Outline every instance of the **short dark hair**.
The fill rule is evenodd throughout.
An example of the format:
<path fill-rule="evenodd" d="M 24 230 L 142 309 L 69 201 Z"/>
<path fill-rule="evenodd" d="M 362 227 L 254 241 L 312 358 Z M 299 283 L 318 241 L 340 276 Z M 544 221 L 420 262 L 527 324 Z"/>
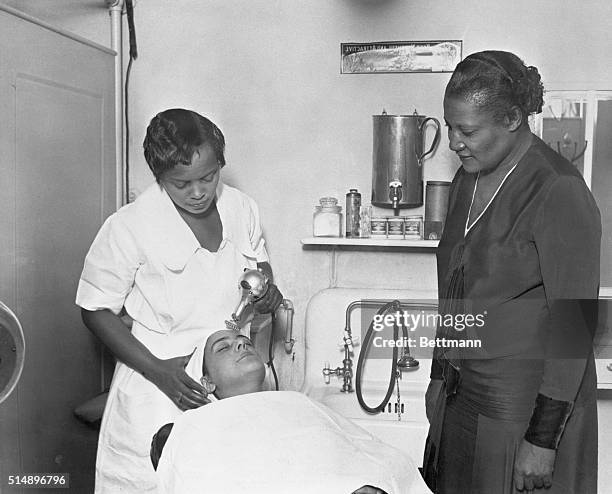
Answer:
<path fill-rule="evenodd" d="M 208 143 L 214 151 L 217 161 L 222 168 L 225 164 L 224 150 L 225 146 L 225 139 L 222 132 L 212 121 L 193 111 L 179 108 L 166 110 L 156 115 L 149 124 L 143 144 L 145 158 L 158 183 L 163 173 L 173 168 L 179 164 L 190 164 L 194 153 L 199 147 Z"/>
<path fill-rule="evenodd" d="M 525 124 L 529 115 L 538 113 L 542 111 L 544 89 L 539 72 L 536 67 L 526 66 L 522 60 L 514 54 L 509 52 L 492 50 L 479 52 L 470 55 L 457 65 L 446 88 L 445 97 L 459 97 L 490 113 L 496 121 L 501 121 L 508 115 L 513 107 L 519 107 Z"/>

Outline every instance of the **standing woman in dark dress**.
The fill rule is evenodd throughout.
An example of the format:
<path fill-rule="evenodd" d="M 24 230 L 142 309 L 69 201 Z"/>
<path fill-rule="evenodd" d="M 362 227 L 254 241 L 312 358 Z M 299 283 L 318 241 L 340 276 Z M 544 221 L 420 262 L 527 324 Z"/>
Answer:
<path fill-rule="evenodd" d="M 484 314 L 485 325 L 462 330 L 439 326 L 437 336 L 448 340 L 481 341 L 482 348 L 436 348 L 426 402 L 430 428 L 425 451 L 424 474 L 428 484 L 436 493 L 510 493 L 523 490 L 562 493 L 589 494 L 597 491 L 597 435 L 596 380 L 592 350 L 593 310 L 598 295 L 601 223 L 596 203 L 578 170 L 529 131 L 528 116 L 542 111 L 543 87 L 536 67 L 527 67 L 514 53 L 489 51 L 471 54 L 457 66 L 445 91 L 444 112 L 451 148 L 463 163 L 453 179 L 445 230 L 437 253 L 439 295 L 441 314 Z"/>

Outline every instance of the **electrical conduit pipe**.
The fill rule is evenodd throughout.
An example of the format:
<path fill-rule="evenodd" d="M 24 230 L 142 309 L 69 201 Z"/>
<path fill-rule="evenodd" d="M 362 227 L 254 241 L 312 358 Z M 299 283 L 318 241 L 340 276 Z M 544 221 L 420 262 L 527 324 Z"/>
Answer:
<path fill-rule="evenodd" d="M 115 63 L 115 152 L 116 178 L 116 210 L 123 206 L 126 195 L 124 189 L 123 138 L 123 78 L 122 13 L 124 5 L 124 0 L 107 0 L 111 22 L 111 48 L 116 52 Z"/>

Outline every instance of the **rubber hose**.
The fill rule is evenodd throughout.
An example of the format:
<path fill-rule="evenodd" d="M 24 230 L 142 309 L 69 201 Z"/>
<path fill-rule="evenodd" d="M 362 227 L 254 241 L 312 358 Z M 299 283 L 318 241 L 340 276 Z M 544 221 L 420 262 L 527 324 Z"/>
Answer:
<path fill-rule="evenodd" d="M 269 365 L 273 374 L 274 379 L 275 383 L 275 390 L 278 391 L 279 389 L 279 383 L 278 378 L 274 364 L 273 343 L 274 345 L 274 330 L 275 314 L 273 311 L 272 316 L 272 320 L 270 332 L 268 351 Z"/>
<path fill-rule="evenodd" d="M 355 379 L 357 399 L 360 405 L 367 413 L 374 414 L 383 411 L 389 400 L 393 392 L 395 384 L 396 378 L 398 354 L 398 350 L 397 346 L 393 346 L 393 353 L 390 378 L 388 388 L 385 396 L 382 402 L 377 407 L 369 407 L 363 399 L 361 388 L 361 377 L 367 352 L 374 329 L 374 317 L 369 326 L 363 341 L 362 347 L 359 355 L 356 372 L 356 381 Z M 384 305 L 375 315 L 384 315 L 390 308 L 397 305 L 398 301 L 393 301 Z M 394 340 L 397 340 L 398 334 L 398 329 L 397 324 L 394 324 Z"/>

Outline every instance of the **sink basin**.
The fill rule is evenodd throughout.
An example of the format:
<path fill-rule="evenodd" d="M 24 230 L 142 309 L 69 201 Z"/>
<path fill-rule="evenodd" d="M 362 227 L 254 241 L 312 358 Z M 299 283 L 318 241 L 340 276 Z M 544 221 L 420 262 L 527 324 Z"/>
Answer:
<path fill-rule="evenodd" d="M 423 451 L 428 429 L 424 403 L 425 386 L 413 383 L 403 386 L 400 381 L 400 411 L 399 420 L 396 410 L 396 404 L 397 400 L 395 392 L 390 396 L 391 410 L 387 404 L 383 413 L 371 414 L 362 409 L 357 399 L 356 393 L 342 393 L 337 385 L 333 384 L 313 387 L 304 391 L 309 397 L 324 404 L 336 412 L 350 419 L 355 423 L 383 441 L 399 449 L 408 455 L 417 466 L 422 464 Z M 385 383 L 369 383 L 364 388 L 363 398 L 368 406 L 373 407 L 379 404 L 384 397 L 386 389 Z M 401 407 L 403 404 L 403 414 Z"/>

